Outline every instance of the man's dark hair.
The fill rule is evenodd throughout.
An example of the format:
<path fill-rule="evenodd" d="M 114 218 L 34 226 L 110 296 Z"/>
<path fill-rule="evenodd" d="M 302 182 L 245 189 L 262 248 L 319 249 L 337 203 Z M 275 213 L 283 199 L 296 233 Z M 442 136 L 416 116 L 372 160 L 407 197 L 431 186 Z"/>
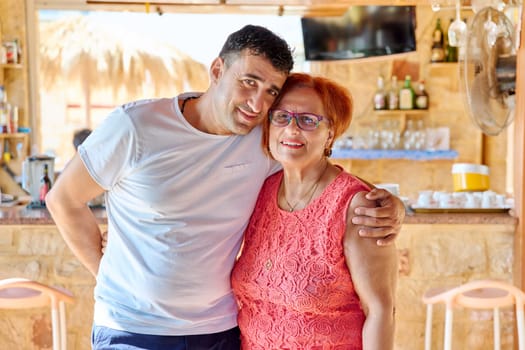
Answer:
<path fill-rule="evenodd" d="M 289 74 L 293 67 L 293 62 L 292 51 L 286 41 L 271 31 L 264 27 L 253 25 L 248 25 L 235 32 L 231 33 L 228 37 L 221 50 L 219 56 L 229 65 L 229 59 L 239 55 L 243 51 L 247 49 L 253 55 L 265 57 L 270 61 L 273 67 L 282 72 Z"/>

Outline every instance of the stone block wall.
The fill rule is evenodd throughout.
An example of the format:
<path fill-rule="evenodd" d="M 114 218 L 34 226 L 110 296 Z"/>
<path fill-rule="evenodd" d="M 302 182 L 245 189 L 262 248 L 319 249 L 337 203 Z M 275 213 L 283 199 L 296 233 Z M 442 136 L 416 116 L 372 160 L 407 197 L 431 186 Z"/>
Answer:
<path fill-rule="evenodd" d="M 421 297 L 428 288 L 458 285 L 472 280 L 490 278 L 513 282 L 513 267 L 514 225 L 476 224 L 457 224 L 453 225 L 435 224 L 404 225 L 397 243 L 398 250 L 402 253 L 400 257 L 402 264 L 398 281 L 396 319 L 396 350 L 418 350 L 424 348 L 426 309 Z M 458 309 L 454 313 L 452 349 L 466 349 L 473 350 L 492 349 L 492 310 L 475 311 Z M 501 314 L 502 349 L 514 349 L 514 312 L 510 309 L 504 309 Z M 444 305 L 435 305 L 433 318 L 432 349 L 443 349 Z"/>
<path fill-rule="evenodd" d="M 441 18 L 443 24 L 447 24 L 450 17 L 454 17 L 454 13 L 449 11 L 433 12 L 429 6 L 417 6 L 417 52 L 398 57 L 358 61 L 334 61 L 314 62 L 310 63 L 310 73 L 326 76 L 335 80 L 348 88 L 354 99 L 354 117 L 351 125 L 346 134 L 353 137 L 369 130 L 379 130 L 386 116 L 374 114 L 372 101 L 376 88 L 377 76 L 382 75 L 388 83 L 392 75 L 398 75 L 398 84 L 402 84 L 405 74 L 411 74 L 414 81 L 423 80 L 430 99 L 429 111 L 422 117 L 414 117 L 423 120 L 426 127 L 450 127 L 450 148 L 458 152 L 458 158 L 453 160 L 416 161 L 392 159 L 370 160 L 335 160 L 344 165 L 345 169 L 374 183 L 399 183 L 401 195 L 416 198 L 419 190 L 452 191 L 451 165 L 456 162 L 479 163 L 488 165 L 491 171 L 490 175 L 491 189 L 499 193 L 512 193 L 512 178 L 507 176 L 512 175 L 507 157 L 507 129 L 499 135 L 491 137 L 485 136 L 477 127 L 471 119 L 463 99 L 458 63 L 450 63 L 430 64 L 431 34 L 437 18 Z M 465 11 L 464 16 L 472 16 L 472 11 Z"/>
<path fill-rule="evenodd" d="M 441 18 L 444 27 L 455 14 L 453 8 L 435 12 L 428 6 L 418 6 L 416 22 L 417 52 L 406 56 L 375 60 L 353 61 L 311 62 L 310 67 L 311 73 L 324 75 L 333 79 L 348 87 L 354 97 L 354 120 L 348 132 L 355 135 L 360 129 L 380 126 L 380 119 L 373 114 L 372 101 L 378 74 L 388 78 L 395 73 L 401 80 L 406 72 L 412 74 L 414 79 L 424 79 L 430 98 L 430 106 L 429 115 L 425 117 L 425 124 L 432 127 L 447 126 L 451 128 L 451 148 L 460 152 L 456 162 L 470 162 L 488 164 L 491 169 L 491 189 L 500 193 L 513 193 L 512 180 L 507 157 L 507 131 L 495 137 L 486 137 L 476 128 L 467 113 L 460 92 L 460 84 L 457 64 L 429 64 L 430 58 L 431 34 L 437 18 Z M 384 160 L 380 161 L 346 161 L 349 170 L 373 182 L 380 183 L 396 182 L 400 184 L 401 195 L 413 197 L 422 189 L 442 190 L 447 191 L 451 189 L 451 177 L 450 172 L 452 161 L 411 161 Z M 21 41 L 24 58 L 28 52 L 25 40 L 26 27 L 25 22 L 25 2 L 17 0 L 0 0 L 0 19 L 5 38 L 18 37 Z M 22 70 L 6 70 L 5 81 L 9 86 L 10 98 L 22 107 L 21 114 L 22 119 L 28 104 L 27 67 Z M 463 11 L 462 17 L 472 17 L 472 11 Z M 21 122 L 28 125 L 39 125 L 38 121 L 28 121 Z M 4 80 L 0 69 L 0 83 Z M 411 176 L 400 176 L 407 173 Z"/>
<path fill-rule="evenodd" d="M 453 285 L 480 278 L 492 278 L 513 281 L 513 263 L 514 225 L 498 224 L 405 224 L 397 242 L 400 259 L 396 317 L 396 350 L 421 350 L 424 344 L 425 310 L 421 298 L 426 289 L 431 287 Z M 89 350 L 93 311 L 93 297 L 94 279 L 72 254 L 63 241 L 55 226 L 49 225 L 5 226 L 0 227 L 0 278 L 23 277 L 69 289 L 76 297 L 74 305 L 67 305 L 68 348 L 76 350 Z M 30 310 L 1 310 L 0 315 L 0 349 L 42 350 L 51 348 L 51 325 L 49 309 L 43 308 Z M 491 334 L 492 320 L 490 311 L 466 312 L 457 311 L 454 321 L 454 349 L 487 350 L 487 342 L 493 341 L 485 334 Z M 504 311 L 502 318 L 502 349 L 513 349 L 513 311 Z M 442 348 L 443 308 L 435 307 L 433 349 Z"/>
<path fill-rule="evenodd" d="M 66 305 L 68 337 L 68 348 L 76 350 L 90 349 L 90 332 L 93 316 L 93 289 L 95 281 L 91 274 L 87 271 L 73 255 L 62 239 L 55 226 L 50 225 L 6 226 L 0 227 L 0 279 L 19 277 L 35 280 L 45 284 L 66 288 L 74 294 L 76 300 L 73 305 Z M 39 308 L 37 309 L 11 310 L 1 310 L 0 315 L 0 348 L 7 349 L 42 350 L 52 348 L 51 322 L 50 308 Z"/>

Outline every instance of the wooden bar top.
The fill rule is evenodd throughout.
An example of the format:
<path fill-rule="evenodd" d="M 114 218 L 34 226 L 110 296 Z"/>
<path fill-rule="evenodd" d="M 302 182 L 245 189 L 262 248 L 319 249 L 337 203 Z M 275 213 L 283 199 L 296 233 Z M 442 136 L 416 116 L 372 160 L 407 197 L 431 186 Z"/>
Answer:
<path fill-rule="evenodd" d="M 504 213 L 419 213 L 407 212 L 404 222 L 404 224 L 506 224 L 517 225 L 517 218 L 506 212 Z M 0 225 L 55 225 L 47 209 L 31 209 L 24 206 L 15 206 L 17 207 L 0 208 Z M 107 224 L 107 218 L 105 209 L 101 208 L 94 208 L 92 209 L 100 224 Z"/>
<path fill-rule="evenodd" d="M 404 224 L 502 224 L 517 225 L 517 218 L 507 212 L 503 213 L 416 213 L 408 212 L 405 217 Z"/>
<path fill-rule="evenodd" d="M 16 206 L 12 207 L 6 207 L 0 208 L 0 226 L 5 225 L 54 225 L 54 222 L 46 208 L 28 208 L 25 206 Z M 106 224 L 107 222 L 106 210 L 102 208 L 92 208 L 93 212 L 100 224 Z"/>

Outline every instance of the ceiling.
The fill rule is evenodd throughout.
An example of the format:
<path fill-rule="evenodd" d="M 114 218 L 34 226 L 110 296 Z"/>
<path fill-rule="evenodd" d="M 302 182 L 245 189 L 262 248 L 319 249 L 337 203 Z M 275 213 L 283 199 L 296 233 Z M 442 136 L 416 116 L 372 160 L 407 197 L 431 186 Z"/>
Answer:
<path fill-rule="evenodd" d="M 52 9 L 68 9 L 91 10 L 119 11 L 156 12 L 160 14 L 169 12 L 182 13 L 213 13 L 217 14 L 228 13 L 251 14 L 292 15 L 307 16 L 338 16 L 343 14 L 349 6 L 362 5 L 392 5 L 396 6 L 419 5 L 425 6 L 438 5 L 442 7 L 454 7 L 457 0 L 156 0 L 150 1 L 128 0 L 28 0 L 33 2 L 37 8 Z M 488 1 L 486 0 L 459 0 L 462 7 L 470 7 L 472 1 Z M 506 4 L 521 4 L 523 0 L 499 0 Z"/>
<path fill-rule="evenodd" d="M 318 16 L 336 16 L 344 13 L 351 5 L 429 5 L 433 3 L 439 3 L 443 5 L 451 6 L 455 4 L 455 0 L 158 0 L 148 1 L 126 0 L 34 0 L 36 8 L 63 9 L 95 9 L 123 11 L 156 12 L 160 13 L 169 12 L 196 13 L 243 13 L 285 15 Z M 470 5 L 470 0 L 461 0 L 462 4 Z"/>

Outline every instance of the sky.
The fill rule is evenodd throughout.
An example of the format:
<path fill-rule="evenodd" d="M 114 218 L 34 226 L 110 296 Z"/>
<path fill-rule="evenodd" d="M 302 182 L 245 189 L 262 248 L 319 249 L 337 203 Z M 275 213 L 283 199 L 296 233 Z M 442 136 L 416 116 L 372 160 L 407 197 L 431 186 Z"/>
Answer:
<path fill-rule="evenodd" d="M 132 33 L 147 35 L 171 44 L 205 65 L 209 65 L 218 53 L 228 34 L 239 29 L 246 24 L 257 24 L 267 27 L 283 37 L 296 52 L 296 61 L 303 60 L 302 36 L 300 16 L 252 15 L 213 14 L 184 14 L 166 13 L 160 16 L 156 13 L 104 12 L 89 12 L 42 10 L 38 13 L 41 21 L 47 21 L 70 15 L 87 14 L 95 16 L 100 20 L 124 26 Z"/>

